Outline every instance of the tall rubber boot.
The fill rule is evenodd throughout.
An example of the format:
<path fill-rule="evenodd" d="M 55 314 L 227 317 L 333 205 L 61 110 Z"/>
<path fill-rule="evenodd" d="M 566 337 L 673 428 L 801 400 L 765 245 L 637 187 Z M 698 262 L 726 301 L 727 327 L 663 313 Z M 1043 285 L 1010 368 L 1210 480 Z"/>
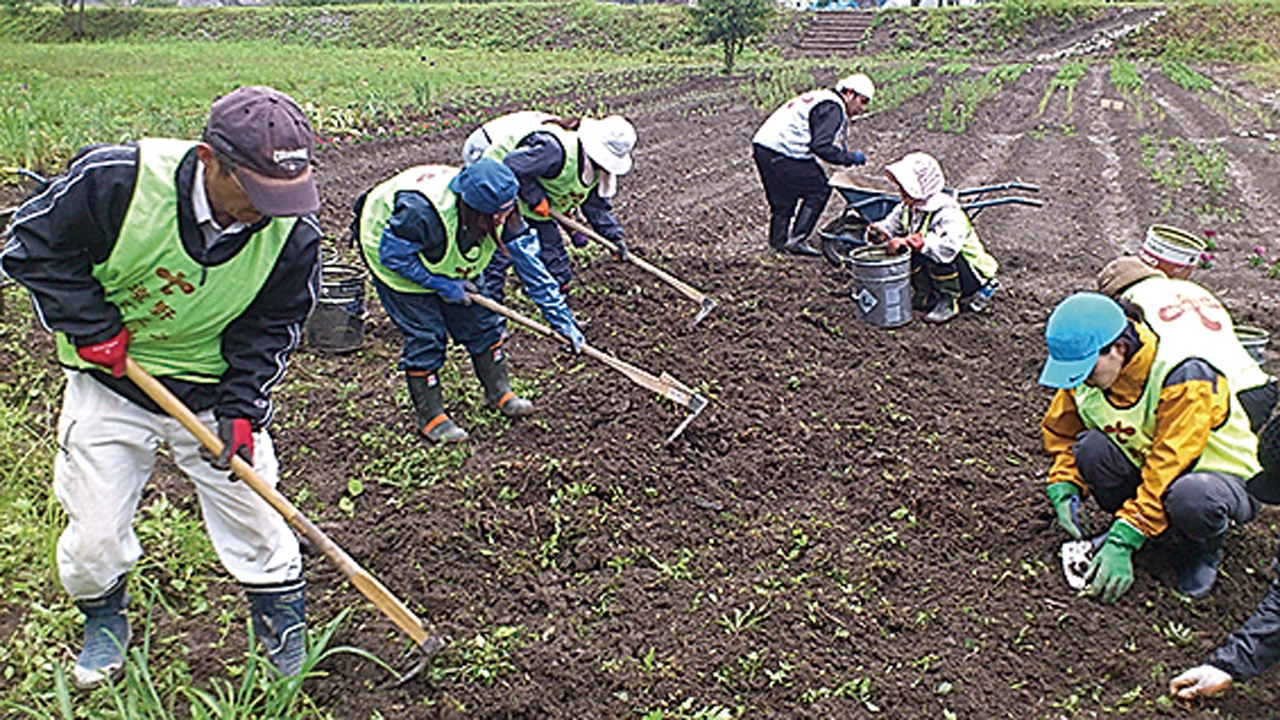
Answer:
<path fill-rule="evenodd" d="M 790 254 L 809 257 L 821 256 L 821 252 L 810 245 L 809 240 L 813 232 L 821 213 L 822 208 L 816 208 L 808 202 L 802 202 L 789 238 L 783 250 Z"/>
<path fill-rule="evenodd" d="M 274 586 L 245 588 L 250 604 L 250 611 L 254 632 L 271 663 L 283 677 L 297 676 L 300 672 L 305 655 L 306 622 L 305 615 L 305 580 L 299 580 Z"/>
<path fill-rule="evenodd" d="M 913 290 L 911 300 L 912 308 L 917 311 L 927 311 L 933 307 L 933 287 L 928 275 L 921 265 L 913 264 L 910 275 L 910 282 Z"/>
<path fill-rule="evenodd" d="M 511 389 L 505 356 L 501 341 L 484 352 L 471 356 L 474 369 L 484 388 L 486 404 L 497 409 L 504 415 L 510 418 L 522 417 L 531 413 L 534 407 L 532 402 L 516 395 Z"/>
<path fill-rule="evenodd" d="M 97 687 L 109 677 L 117 675 L 123 669 L 125 652 L 129 644 L 131 635 L 129 623 L 125 611 L 130 599 L 125 590 L 125 578 L 121 577 L 108 593 L 97 598 L 76 601 L 76 605 L 85 616 L 84 645 L 73 669 L 72 680 L 74 686 L 85 690 Z"/>
<path fill-rule="evenodd" d="M 1201 541 L 1187 539 L 1176 548 L 1177 558 L 1176 568 L 1177 572 L 1176 590 L 1181 594 L 1194 598 L 1202 597 L 1210 592 L 1216 580 L 1217 571 L 1223 556 L 1222 544 L 1225 538 L 1224 534 Z"/>
<path fill-rule="evenodd" d="M 771 249 L 776 252 L 782 252 L 788 240 L 788 229 L 790 225 L 790 217 L 781 213 L 771 213 L 768 242 Z"/>
<path fill-rule="evenodd" d="M 950 274 L 931 277 L 932 285 L 937 295 L 937 299 L 933 307 L 925 317 L 926 321 L 934 323 L 944 323 L 959 315 L 959 299 L 961 295 L 962 285 L 958 272 L 951 272 Z"/>
<path fill-rule="evenodd" d="M 436 371 L 407 371 L 406 378 L 415 411 L 418 431 L 430 440 L 438 442 L 461 442 L 468 438 L 467 432 L 452 421 L 443 410 L 442 391 Z"/>

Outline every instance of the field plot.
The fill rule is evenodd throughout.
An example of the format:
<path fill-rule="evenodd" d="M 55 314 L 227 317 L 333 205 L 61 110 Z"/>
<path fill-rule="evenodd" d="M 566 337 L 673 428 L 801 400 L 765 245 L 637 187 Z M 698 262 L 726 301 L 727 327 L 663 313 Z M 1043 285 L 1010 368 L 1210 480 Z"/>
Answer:
<path fill-rule="evenodd" d="M 857 321 L 848 275 L 825 264 L 767 253 L 765 200 L 750 158 L 750 137 L 767 112 L 754 105 L 751 79 L 690 72 L 607 96 L 565 95 L 562 106 L 624 113 L 640 132 L 634 172 L 623 179 L 616 206 L 632 247 L 721 303 L 698 327 L 688 326 L 696 308 L 660 282 L 593 250 L 577 251 L 570 305 L 586 319 L 589 342 L 656 373 L 666 370 L 713 401 L 676 442 L 662 443 L 683 415 L 605 368 L 516 329 L 508 346 L 513 375 L 539 406 L 535 416 L 513 424 L 485 410 L 464 357 L 446 365 L 447 402 L 473 434 L 465 448 L 429 448 L 410 436 L 408 401 L 396 369 L 399 337 L 375 302 L 360 352 L 336 357 L 301 351 L 283 388 L 274 433 L 287 476 L 283 490 L 452 642 L 421 678 L 398 688 L 387 672 L 357 657 L 336 655 L 306 688 L 317 705 L 338 718 L 938 718 L 1260 718 L 1280 703 L 1274 674 L 1190 709 L 1167 699 L 1168 679 L 1200 658 L 1248 615 L 1268 584 L 1278 516 L 1272 510 L 1231 536 L 1219 584 L 1208 599 L 1188 604 L 1152 574 L 1151 550 L 1138 555 L 1137 583 L 1114 608 L 1072 594 L 1054 556 L 1061 540 L 1046 498 L 1038 422 L 1051 394 L 1035 382 L 1044 355 L 1043 324 L 1053 304 L 1075 289 L 1090 289 L 1103 262 L 1138 247 L 1147 225 L 1163 221 L 1212 238 L 1217 246 L 1195 279 L 1218 293 L 1239 322 L 1279 332 L 1280 281 L 1249 260 L 1256 247 L 1277 258 L 1277 114 L 1233 68 L 1065 59 L 1016 67 L 998 62 L 871 67 L 891 103 L 852 124 L 851 146 L 868 152 L 870 174 L 909 151 L 926 150 L 939 158 L 954 188 L 1015 180 L 1040 185 L 1044 208 L 989 208 L 974 224 L 1001 267 L 1002 288 L 985 314 L 966 314 L 947 325 L 877 329 Z M 356 195 L 403 166 L 455 161 L 467 128 L 321 150 L 318 165 L 325 231 L 343 238 Z M 215 578 L 204 591 L 211 605 L 239 615 L 229 635 L 196 617 L 153 612 L 157 636 L 182 638 L 164 651 L 181 657 L 198 680 L 223 674 L 245 646 L 235 585 Z M 356 605 L 334 640 L 393 660 L 402 638 L 319 557 L 309 563 L 311 618 L 317 626 Z M 153 490 L 187 513 L 197 513 L 181 482 L 166 476 Z M 0 639 L 17 633 L 29 610 L 0 600 Z M 20 353 L 6 342 L 0 365 L 11 367 Z M 813 84 L 831 83 L 840 67 L 813 76 Z M 336 256 L 350 261 L 352 249 L 335 239 Z"/>

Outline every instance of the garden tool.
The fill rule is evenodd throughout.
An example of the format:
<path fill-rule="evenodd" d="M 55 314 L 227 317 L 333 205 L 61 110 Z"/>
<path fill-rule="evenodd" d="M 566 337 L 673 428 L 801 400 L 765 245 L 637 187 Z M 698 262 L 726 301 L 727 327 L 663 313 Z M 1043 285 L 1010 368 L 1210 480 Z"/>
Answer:
<path fill-rule="evenodd" d="M 582 353 L 602 362 L 621 373 L 633 382 L 657 393 L 690 410 L 689 414 L 667 438 L 665 442 L 669 443 L 676 439 L 708 404 L 705 398 L 666 373 L 656 377 L 645 371 L 584 343 L 581 348 Z M 469 295 L 473 302 L 509 319 L 544 337 L 553 337 L 557 334 L 551 328 L 479 294 L 473 293 Z"/>
<path fill-rule="evenodd" d="M 415 648 L 423 657 L 402 675 L 399 682 L 403 683 L 420 673 L 430 659 L 446 645 L 446 640 L 429 632 L 419 618 L 399 599 L 334 542 L 284 496 L 257 474 L 249 463 L 237 454 L 229 459 L 232 472 L 281 514 L 289 524 L 332 561 L 359 592 L 372 602 L 384 615 L 413 640 Z M 131 358 L 126 358 L 125 373 L 142 391 L 197 438 L 205 448 L 216 455 L 222 453 L 223 441 L 199 420 L 197 416 L 164 386 Z"/>
<path fill-rule="evenodd" d="M 628 252 L 626 259 L 633 264 L 654 275 L 700 305 L 700 309 L 690 325 L 696 325 L 717 305 L 716 301 L 700 291 L 672 276 L 659 268 Z M 568 230 L 578 232 L 601 244 L 612 253 L 618 254 L 617 244 L 599 235 L 588 226 L 557 211 L 551 210 L 551 216 Z"/>

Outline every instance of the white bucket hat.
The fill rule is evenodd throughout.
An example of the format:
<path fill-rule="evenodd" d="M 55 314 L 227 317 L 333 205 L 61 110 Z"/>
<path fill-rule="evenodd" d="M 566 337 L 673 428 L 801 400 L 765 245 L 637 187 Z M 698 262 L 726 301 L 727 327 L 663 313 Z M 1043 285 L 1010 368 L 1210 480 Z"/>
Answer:
<path fill-rule="evenodd" d="M 876 89 L 871 79 L 866 74 L 858 73 L 840 80 L 835 87 L 836 92 L 841 92 L 850 90 L 864 97 L 870 102 L 873 98 Z"/>
<path fill-rule="evenodd" d="M 614 115 L 601 119 L 583 117 L 579 127 L 579 138 L 586 155 L 596 164 L 608 174 L 618 176 L 625 175 L 632 167 L 633 162 L 630 154 L 636 144 L 637 136 L 633 127 L 624 117 Z"/>
<path fill-rule="evenodd" d="M 927 211 L 937 210 L 944 203 L 946 197 L 943 192 L 945 185 L 945 179 L 939 163 L 933 156 L 922 152 L 912 152 L 886 167 L 885 172 L 899 184 L 908 196 L 921 202 L 923 209 Z"/>

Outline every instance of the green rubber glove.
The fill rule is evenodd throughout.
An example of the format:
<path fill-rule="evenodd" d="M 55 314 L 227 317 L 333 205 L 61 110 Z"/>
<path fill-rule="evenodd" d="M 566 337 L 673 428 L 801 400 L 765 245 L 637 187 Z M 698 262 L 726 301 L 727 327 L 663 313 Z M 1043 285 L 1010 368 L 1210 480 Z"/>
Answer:
<path fill-rule="evenodd" d="M 1075 540 L 1083 540 L 1083 530 L 1078 515 L 1078 508 L 1081 500 L 1079 487 L 1073 483 L 1064 481 L 1051 484 L 1047 487 L 1047 493 L 1057 515 L 1058 524 Z"/>
<path fill-rule="evenodd" d="M 1136 527 L 1119 518 L 1112 524 L 1104 544 L 1095 554 L 1086 575 L 1088 594 L 1098 595 L 1103 602 L 1109 604 L 1113 603 L 1127 591 L 1134 581 L 1131 555 L 1145 543 L 1145 537 Z"/>

